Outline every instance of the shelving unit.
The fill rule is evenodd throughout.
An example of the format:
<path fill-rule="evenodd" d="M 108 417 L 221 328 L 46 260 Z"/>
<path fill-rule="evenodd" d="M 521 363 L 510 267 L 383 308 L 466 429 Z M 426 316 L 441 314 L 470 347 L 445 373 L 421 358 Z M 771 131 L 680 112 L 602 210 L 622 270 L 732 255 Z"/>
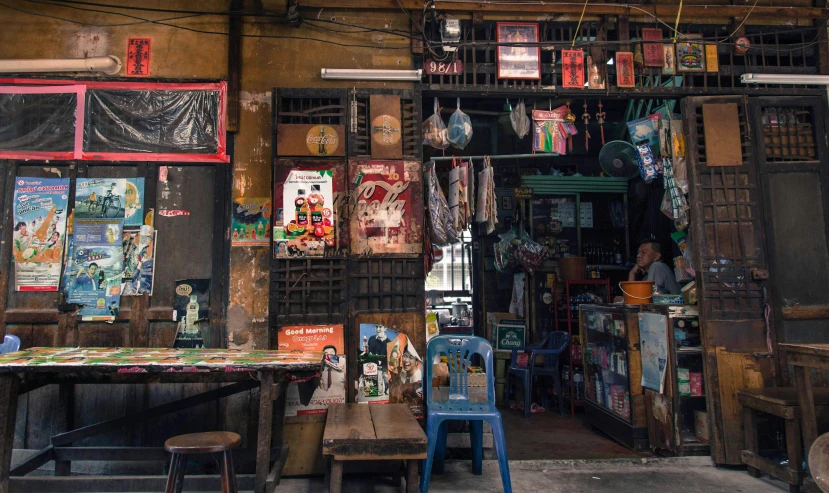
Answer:
<path fill-rule="evenodd" d="M 610 301 L 610 281 L 605 279 L 591 280 L 565 281 L 564 301 L 566 310 L 566 317 L 562 317 L 559 300 L 554 288 L 553 297 L 555 305 L 556 330 L 566 330 L 570 335 L 571 345 L 577 344 L 581 345 L 582 340 L 579 330 L 578 305 L 582 303 L 595 303 L 595 301 L 582 301 L 577 304 L 573 303 L 575 296 L 583 295 L 591 290 L 603 290 L 602 301 Z M 584 406 L 584 367 L 582 359 L 569 359 L 571 352 L 567 351 L 569 375 L 565 384 L 569 389 L 569 393 L 563 398 L 570 402 L 571 415 L 576 409 Z M 581 369 L 582 381 L 581 391 L 577 398 L 577 388 L 575 375 L 577 374 L 576 368 Z M 566 329 L 561 328 L 560 322 L 566 323 Z M 582 350 L 576 354 L 583 355 Z"/>
<path fill-rule="evenodd" d="M 642 305 L 642 313 L 656 313 L 664 316 L 669 352 L 669 363 L 666 371 L 664 393 L 660 394 L 650 390 L 645 390 L 645 400 L 649 431 L 650 448 L 662 455 L 678 456 L 699 455 L 707 455 L 711 452 L 709 444 L 697 438 L 695 431 L 695 416 L 697 412 L 706 412 L 706 399 L 704 383 L 704 360 L 701 344 L 702 332 L 697 309 L 684 305 Z M 678 379 L 680 367 L 703 381 L 699 383 L 699 388 L 692 388 L 688 385 L 681 389 Z M 682 395 L 695 391 L 696 395 Z"/>
<path fill-rule="evenodd" d="M 639 308 L 633 305 L 586 304 L 579 307 L 581 334 L 584 342 L 583 353 L 585 384 L 585 412 L 591 426 L 600 430 L 626 446 L 638 451 L 647 449 L 649 442 L 641 379 L 642 370 L 641 361 L 638 318 Z"/>

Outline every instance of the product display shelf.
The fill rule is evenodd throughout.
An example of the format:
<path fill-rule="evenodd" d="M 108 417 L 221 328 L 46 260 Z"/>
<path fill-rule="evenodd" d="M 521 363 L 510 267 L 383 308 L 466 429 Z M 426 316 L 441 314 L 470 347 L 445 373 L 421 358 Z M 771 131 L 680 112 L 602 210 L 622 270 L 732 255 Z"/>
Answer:
<path fill-rule="evenodd" d="M 638 317 L 639 310 L 637 306 L 618 304 L 583 304 L 579 308 L 584 367 L 585 413 L 591 426 L 600 430 L 629 448 L 639 451 L 648 449 L 648 432 L 641 379 L 642 371 L 640 349 Z"/>
<path fill-rule="evenodd" d="M 707 436 L 708 424 L 706 397 L 704 359 L 701 344 L 703 328 L 700 323 L 697 306 L 651 304 L 642 306 L 642 313 L 655 313 L 664 317 L 669 352 L 668 365 L 666 370 L 664 390 L 662 394 L 649 390 L 645 390 L 650 445 L 652 449 L 662 455 L 678 456 L 707 455 L 711 452 Z"/>

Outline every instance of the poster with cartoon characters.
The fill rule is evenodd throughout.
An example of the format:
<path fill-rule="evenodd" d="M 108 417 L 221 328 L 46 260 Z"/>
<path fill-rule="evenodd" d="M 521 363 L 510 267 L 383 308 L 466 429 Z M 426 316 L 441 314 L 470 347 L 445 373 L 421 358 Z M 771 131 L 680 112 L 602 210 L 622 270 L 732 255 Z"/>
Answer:
<path fill-rule="evenodd" d="M 74 223 L 71 256 L 65 268 L 63 281 L 66 288 L 67 302 L 83 305 L 78 314 L 85 321 L 112 321 L 117 317 L 120 307 L 121 281 L 123 274 L 123 253 L 122 242 L 123 220 L 99 219 L 76 219 Z"/>
<path fill-rule="evenodd" d="M 125 226 L 139 226 L 143 225 L 144 178 L 78 178 L 76 182 L 76 190 L 74 214 L 76 218 L 100 218 L 123 219 Z"/>
<path fill-rule="evenodd" d="M 324 256 L 326 246 L 332 249 L 335 245 L 335 229 L 336 219 L 334 215 L 333 174 L 331 169 L 317 170 L 295 170 L 290 171 L 283 185 L 283 206 L 281 210 L 281 218 L 283 226 L 274 228 L 274 245 L 276 257 Z"/>
<path fill-rule="evenodd" d="M 32 292 L 57 291 L 60 282 L 62 257 L 64 248 L 68 199 L 70 180 L 59 178 L 42 178 L 16 177 L 13 204 L 13 255 L 15 266 L 15 290 Z"/>
<path fill-rule="evenodd" d="M 418 319 L 410 314 L 373 314 L 361 316 L 359 322 L 360 345 L 357 352 L 357 378 L 355 382 L 356 402 L 373 404 L 406 403 L 416 417 L 423 417 L 422 389 L 423 363 L 420 354 L 426 352 L 422 346 L 420 351 L 416 348 L 425 344 L 423 329 L 423 318 Z M 415 324 L 420 324 L 419 331 Z"/>
<path fill-rule="evenodd" d="M 232 246 L 268 246 L 270 242 L 270 220 L 272 207 L 270 198 L 237 198 L 233 200 L 232 217 L 232 235 L 231 242 Z"/>
<path fill-rule="evenodd" d="M 319 375 L 301 378 L 289 384 L 286 397 L 286 416 L 299 416 L 317 414 L 326 414 L 330 403 L 346 403 L 346 357 L 344 353 L 344 329 L 342 324 L 332 325 L 298 326 L 283 326 L 278 329 L 278 350 L 306 354 L 318 354 L 322 358 L 323 368 Z"/>

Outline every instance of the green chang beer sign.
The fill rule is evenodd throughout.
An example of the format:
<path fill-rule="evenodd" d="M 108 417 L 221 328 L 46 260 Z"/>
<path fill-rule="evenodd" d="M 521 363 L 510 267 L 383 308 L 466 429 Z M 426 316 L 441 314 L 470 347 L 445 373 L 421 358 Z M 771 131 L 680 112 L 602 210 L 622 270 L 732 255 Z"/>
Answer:
<path fill-rule="evenodd" d="M 524 320 L 504 320 L 496 325 L 496 350 L 510 350 L 514 348 L 525 346 L 525 334 L 526 328 Z"/>

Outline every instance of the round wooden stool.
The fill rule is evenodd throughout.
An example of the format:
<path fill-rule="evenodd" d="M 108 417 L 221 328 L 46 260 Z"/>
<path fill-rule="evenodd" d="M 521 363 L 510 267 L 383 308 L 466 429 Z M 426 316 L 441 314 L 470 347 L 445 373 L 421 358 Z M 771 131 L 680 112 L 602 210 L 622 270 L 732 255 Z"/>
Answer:
<path fill-rule="evenodd" d="M 182 493 L 186 464 L 186 456 L 192 454 L 223 453 L 221 475 L 222 493 L 238 493 L 232 457 L 232 449 L 239 447 L 241 443 L 241 438 L 238 434 L 230 432 L 204 432 L 177 436 L 166 440 L 164 449 L 172 454 L 171 463 L 165 493 Z"/>

